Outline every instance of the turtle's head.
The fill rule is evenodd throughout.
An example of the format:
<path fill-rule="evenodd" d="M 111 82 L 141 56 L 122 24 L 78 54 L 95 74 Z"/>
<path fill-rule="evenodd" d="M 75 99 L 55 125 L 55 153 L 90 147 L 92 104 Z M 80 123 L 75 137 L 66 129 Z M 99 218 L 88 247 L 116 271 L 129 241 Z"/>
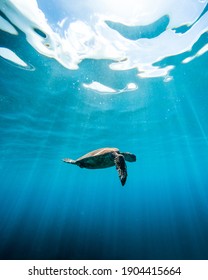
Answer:
<path fill-rule="evenodd" d="M 135 162 L 136 160 L 136 155 L 133 154 L 128 152 L 123 152 L 125 153 L 121 153 L 124 157 L 126 161 L 131 162 Z"/>

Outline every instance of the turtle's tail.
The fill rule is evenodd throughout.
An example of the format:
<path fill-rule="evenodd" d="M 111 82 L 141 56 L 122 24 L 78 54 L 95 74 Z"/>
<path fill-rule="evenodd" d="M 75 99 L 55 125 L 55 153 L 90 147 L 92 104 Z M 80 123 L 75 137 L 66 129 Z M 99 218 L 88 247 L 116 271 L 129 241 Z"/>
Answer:
<path fill-rule="evenodd" d="M 66 158 L 61 160 L 65 161 L 64 162 L 72 164 L 77 164 L 74 162 L 76 161 L 68 158 Z"/>

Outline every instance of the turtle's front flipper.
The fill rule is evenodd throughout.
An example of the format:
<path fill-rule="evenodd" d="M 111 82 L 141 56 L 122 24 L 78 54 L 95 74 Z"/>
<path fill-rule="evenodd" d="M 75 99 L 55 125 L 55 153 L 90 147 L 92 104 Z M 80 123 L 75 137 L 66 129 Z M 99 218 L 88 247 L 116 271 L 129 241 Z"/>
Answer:
<path fill-rule="evenodd" d="M 114 160 L 119 176 L 122 186 L 124 186 L 127 178 L 127 167 L 125 161 L 124 156 L 120 154 L 116 154 Z"/>

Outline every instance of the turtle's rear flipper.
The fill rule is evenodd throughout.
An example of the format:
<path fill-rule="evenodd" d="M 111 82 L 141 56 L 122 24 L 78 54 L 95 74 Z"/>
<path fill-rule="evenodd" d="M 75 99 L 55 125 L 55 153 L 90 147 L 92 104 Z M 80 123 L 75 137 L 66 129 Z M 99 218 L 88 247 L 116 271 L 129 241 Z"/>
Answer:
<path fill-rule="evenodd" d="M 61 159 L 63 160 L 63 161 L 67 163 L 76 164 L 75 160 L 69 159 L 70 158 Z"/>
<path fill-rule="evenodd" d="M 119 176 L 122 186 L 124 186 L 127 178 L 127 167 L 125 161 L 124 156 L 120 154 L 119 154 L 117 155 L 116 155 L 114 160 Z"/>

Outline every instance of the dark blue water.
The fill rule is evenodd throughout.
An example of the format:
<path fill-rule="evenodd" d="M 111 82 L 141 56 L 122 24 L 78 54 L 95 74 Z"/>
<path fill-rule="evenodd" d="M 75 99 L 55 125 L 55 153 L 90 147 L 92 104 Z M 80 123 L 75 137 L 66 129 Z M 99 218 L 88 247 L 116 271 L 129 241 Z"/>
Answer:
<path fill-rule="evenodd" d="M 71 71 L 63 67 L 54 60 L 45 57 L 35 51 L 26 41 L 22 32 L 17 38 L 0 30 L 0 45 L 13 48 L 33 69 L 27 71 L 0 57 L 0 233 L 0 259 L 208 259 L 208 98 L 207 94 L 208 82 L 208 57 L 207 53 L 186 64 L 181 63 L 186 54 L 166 59 L 176 68 L 171 71 L 172 81 L 165 82 L 164 77 L 144 79 L 136 77 L 136 70 L 124 71 L 113 71 L 108 69 L 109 61 L 103 60 L 83 60 L 78 71 Z M 76 158 L 90 151 L 102 147 L 117 147 L 122 151 L 128 151 L 137 155 L 137 163 L 128 163 L 128 177 L 126 185 L 122 188 L 115 168 L 95 170 L 81 169 L 75 166 L 65 164 L 60 160 L 65 157 Z M 138 90 L 117 95 L 104 95 L 85 89 L 81 83 L 96 80 L 113 88 L 122 89 L 130 82 L 138 84 Z M 204 34 L 193 48 L 193 54 L 207 43 L 207 34 Z"/>

